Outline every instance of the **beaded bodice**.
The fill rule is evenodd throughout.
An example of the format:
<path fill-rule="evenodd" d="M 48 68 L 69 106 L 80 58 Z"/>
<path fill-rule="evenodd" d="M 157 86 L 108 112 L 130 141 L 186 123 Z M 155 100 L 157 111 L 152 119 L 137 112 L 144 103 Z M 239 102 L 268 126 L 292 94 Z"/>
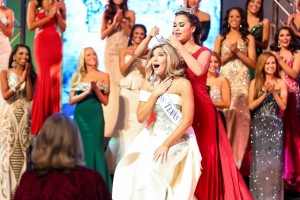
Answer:
<path fill-rule="evenodd" d="M 275 100 L 273 95 L 272 94 L 268 94 L 261 104 L 254 110 L 254 113 L 253 118 L 261 117 L 263 116 L 270 115 L 280 117 L 279 107 L 278 106 Z M 280 91 L 278 90 L 275 91 L 279 94 L 280 94 Z M 264 91 L 260 92 L 263 93 L 263 92 Z"/>
<path fill-rule="evenodd" d="M 89 90 L 91 86 L 91 83 L 89 82 L 82 82 L 77 85 L 71 88 L 72 91 L 81 92 L 83 92 Z M 108 83 L 99 82 L 98 84 L 97 82 L 97 88 L 98 86 L 99 90 L 103 91 L 104 93 L 108 93 L 110 92 L 110 88 Z"/>
<path fill-rule="evenodd" d="M 221 89 L 221 85 L 223 77 L 221 76 L 220 75 L 217 79 L 217 80 L 210 88 L 209 94 L 213 102 L 218 102 L 222 100 Z"/>
<path fill-rule="evenodd" d="M 154 107 L 154 108 L 156 115 L 156 120 L 153 126 L 153 133 L 161 133 L 168 134 L 168 135 L 172 133 L 172 129 L 173 130 L 176 128 L 177 124 L 176 124 L 172 121 L 170 119 L 165 113 L 161 107 L 157 102 Z M 179 95 L 175 94 L 168 94 L 171 100 L 176 107 L 180 110 L 181 110 L 181 98 Z"/>
<path fill-rule="evenodd" d="M 230 47 L 230 43 L 226 41 L 222 44 L 221 51 L 221 56 L 227 55 L 231 52 Z M 245 54 L 247 54 L 247 46 L 245 42 L 241 43 L 238 43 L 237 46 L 238 49 Z"/>

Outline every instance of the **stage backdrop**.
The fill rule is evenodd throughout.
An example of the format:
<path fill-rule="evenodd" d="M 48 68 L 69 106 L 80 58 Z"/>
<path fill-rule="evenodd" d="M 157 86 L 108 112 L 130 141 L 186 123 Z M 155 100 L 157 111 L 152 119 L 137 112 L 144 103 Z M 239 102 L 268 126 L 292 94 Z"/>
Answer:
<path fill-rule="evenodd" d="M 62 97 L 62 108 L 63 112 L 69 115 L 73 115 L 74 106 L 70 106 L 68 103 L 71 76 L 75 72 L 80 51 L 84 47 L 93 47 L 97 53 L 99 61 L 99 69 L 105 71 L 103 64 L 103 60 L 105 41 L 100 39 L 100 33 L 102 16 L 107 0 L 65 0 L 67 11 L 67 29 L 63 35 L 64 52 L 63 61 L 63 74 Z M 144 24 L 149 32 L 153 26 L 157 25 L 160 29 L 160 34 L 166 38 L 172 33 L 173 22 L 176 10 L 178 12 L 178 7 L 183 4 L 183 0 L 128 0 L 128 5 L 129 9 L 134 11 L 136 15 L 136 23 Z M 211 29 L 207 41 L 203 44 L 212 50 L 214 41 L 220 30 L 220 10 L 221 5 L 220 0 L 202 0 L 200 4 L 200 9 L 211 14 Z M 154 44 L 154 42 L 149 44 L 150 46 Z"/>

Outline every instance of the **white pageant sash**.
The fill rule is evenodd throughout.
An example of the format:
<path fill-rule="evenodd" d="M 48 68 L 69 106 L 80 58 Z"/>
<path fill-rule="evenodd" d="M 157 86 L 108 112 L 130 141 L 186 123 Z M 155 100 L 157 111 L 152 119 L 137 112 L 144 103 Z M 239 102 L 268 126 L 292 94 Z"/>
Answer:
<path fill-rule="evenodd" d="M 182 120 L 182 114 L 180 110 L 176 107 L 170 99 L 169 95 L 166 92 L 159 97 L 157 101 L 165 113 L 169 118 L 171 120 L 178 125 Z M 186 134 L 187 132 L 190 136 L 190 134 L 194 134 L 194 131 L 192 127 L 191 126 L 186 130 Z"/>

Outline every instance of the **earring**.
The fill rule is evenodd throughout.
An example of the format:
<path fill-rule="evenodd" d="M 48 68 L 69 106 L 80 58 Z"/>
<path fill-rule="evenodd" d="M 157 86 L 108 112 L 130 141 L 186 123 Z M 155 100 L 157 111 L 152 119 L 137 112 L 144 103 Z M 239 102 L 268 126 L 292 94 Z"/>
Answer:
<path fill-rule="evenodd" d="M 228 23 L 227 27 L 230 28 L 230 25 Z"/>
<path fill-rule="evenodd" d="M 278 41 L 278 47 L 279 49 L 283 47 L 282 46 Z"/>
<path fill-rule="evenodd" d="M 191 39 L 189 40 L 194 42 L 194 39 L 193 34 L 190 38 Z"/>
<path fill-rule="evenodd" d="M 15 58 L 13 58 L 13 61 L 11 65 L 12 67 L 16 67 L 17 63 L 16 65 Z"/>
<path fill-rule="evenodd" d="M 156 78 L 156 74 L 154 72 L 150 77 L 150 79 L 149 77 L 151 84 L 152 82 L 151 87 L 152 92 L 154 89 L 155 82 Z"/>

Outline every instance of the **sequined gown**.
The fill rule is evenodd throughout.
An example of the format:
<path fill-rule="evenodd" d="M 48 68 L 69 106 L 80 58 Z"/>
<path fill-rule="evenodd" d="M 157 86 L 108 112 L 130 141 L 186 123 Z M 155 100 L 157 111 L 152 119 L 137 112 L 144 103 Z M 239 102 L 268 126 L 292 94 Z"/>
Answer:
<path fill-rule="evenodd" d="M 0 28 L 0 71 L 8 69 L 8 64 L 9 56 L 11 51 L 11 47 L 9 42 L 9 38 L 5 35 L 4 34 L 2 30 Z M 2 93 L 0 91 L 0 114 L 2 110 L 2 108 L 4 105 L 5 101 L 2 97 Z M 6 21 L 6 25 L 7 23 L 7 19 L 5 15 L 0 11 L 0 20 Z"/>
<path fill-rule="evenodd" d="M 254 37 L 256 41 L 261 42 L 262 42 L 262 40 L 264 24 L 265 23 L 261 22 L 251 28 L 250 31 L 250 35 L 251 33 Z M 250 81 L 251 80 L 254 78 L 255 74 L 255 70 L 251 68 L 249 68 Z M 256 47 L 256 56 L 258 57 L 263 51 L 264 50 L 258 47 Z"/>
<path fill-rule="evenodd" d="M 300 119 L 299 115 L 300 111 L 300 95 L 299 86 L 296 80 L 292 79 L 282 70 L 280 73 L 282 79 L 286 82 L 288 90 L 288 95 L 287 106 L 283 116 L 284 126 L 284 174 L 285 188 L 291 190 L 295 191 L 300 192 Z M 293 65 L 294 57 L 286 60 L 286 62 L 291 68 Z"/>
<path fill-rule="evenodd" d="M 220 76 L 223 76 L 227 78 L 230 84 L 231 94 L 231 103 L 229 109 L 223 111 L 226 119 L 228 137 L 231 145 L 237 167 L 240 168 L 248 143 L 250 132 L 250 115 L 248 106 L 248 102 L 249 76 L 249 71 L 246 65 L 240 60 L 236 58 L 233 58 L 222 66 L 221 65 Z M 224 42 L 221 48 L 221 56 L 227 55 L 230 51 L 228 42 Z M 245 43 L 238 44 L 239 50 L 245 54 L 247 54 L 247 47 Z"/>
<path fill-rule="evenodd" d="M 0 192 L 0 200 L 9 200 L 13 199 L 13 196 L 18 185 L 22 175 L 27 169 L 28 157 L 28 150 L 30 143 L 30 128 L 31 124 L 30 115 L 30 102 L 26 99 L 25 88 L 25 82 L 21 86 L 19 91 L 8 100 L 5 102 L 0 118 L 0 134 L 1 140 L 0 161 L 0 183 L 1 187 Z M 8 73 L 8 84 L 10 88 L 15 87 L 18 83 L 18 76 L 14 72 L 10 71 Z"/>
<path fill-rule="evenodd" d="M 195 75 L 190 68 L 186 66 L 187 77 L 190 81 L 192 85 L 194 94 L 195 108 L 193 124 L 198 144 L 202 157 L 202 172 L 196 188 L 195 195 L 199 200 L 224 200 L 241 200 L 252 199 L 247 187 L 235 164 L 231 148 L 221 119 L 218 114 L 206 89 L 207 72 L 200 76 Z M 198 58 L 203 51 L 209 51 L 207 48 L 203 47 L 191 55 L 195 58 Z"/>
<path fill-rule="evenodd" d="M 195 188 L 200 174 L 201 164 L 201 156 L 196 141 L 195 135 L 193 130 L 188 131 L 173 145 L 169 149 L 167 158 L 167 162 L 163 163 L 153 161 L 153 156 L 155 151 L 162 143 L 173 131 L 177 125 L 165 113 L 161 107 L 157 102 L 154 107 L 156 114 L 156 120 L 152 126 L 144 129 L 136 138 L 131 147 L 128 153 L 119 163 L 116 169 L 114 178 L 112 195 L 114 200 L 189 200 L 193 199 Z M 178 109 L 181 109 L 181 97 L 176 94 L 168 94 L 171 101 Z M 146 102 L 152 93 L 142 90 L 141 92 L 140 101 Z"/>
<path fill-rule="evenodd" d="M 251 136 L 252 156 L 250 176 L 250 192 L 255 200 L 283 200 L 284 189 L 283 188 L 283 158 L 282 160 L 283 152 L 283 122 L 280 115 L 278 106 L 272 94 L 268 94 L 261 104 L 254 110 L 251 131 Z M 277 91 L 278 95 L 279 91 Z"/>
<path fill-rule="evenodd" d="M 45 24 L 41 27 L 36 30 L 34 41 L 34 55 L 36 62 L 38 70 L 38 76 L 32 108 L 32 129 L 31 127 L 32 134 L 37 134 L 46 118 L 55 113 L 60 111 L 61 85 L 61 76 L 62 54 L 62 41 L 59 32 L 57 28 L 57 22 L 55 17 L 53 17 Z M 36 12 L 36 18 L 40 19 L 40 20 L 46 17 L 46 13 L 42 8 Z"/>
<path fill-rule="evenodd" d="M 107 145 L 106 155 L 109 171 L 113 174 L 115 170 L 117 164 L 123 157 L 130 147 L 133 141 L 136 136 L 141 130 L 144 125 L 138 122 L 136 113 L 139 100 L 139 91 L 143 85 L 144 79 L 142 74 L 137 67 L 135 61 L 131 66 L 126 76 L 122 77 L 119 83 L 120 89 L 120 96 L 119 107 L 118 118 L 114 132 L 113 137 L 110 138 L 108 146 Z M 131 55 L 125 55 L 125 64 L 131 57 Z"/>
<path fill-rule="evenodd" d="M 79 128 L 83 144 L 84 153 L 84 157 L 87 167 L 93 169 L 97 171 L 101 174 L 107 185 L 111 188 L 111 181 L 110 174 L 108 173 L 104 150 L 104 127 L 105 123 L 103 115 L 102 107 L 102 103 L 98 99 L 94 91 L 77 104 L 74 113 L 74 119 L 77 124 Z M 78 95 L 85 91 L 90 89 L 90 83 L 83 82 L 70 89 L 76 92 L 76 95 Z M 97 83 L 98 88 L 104 92 L 109 92 L 109 85 L 104 83 Z"/>
<path fill-rule="evenodd" d="M 120 91 L 119 82 L 122 76 L 120 72 L 119 63 L 119 50 L 127 47 L 128 41 L 128 37 L 125 32 L 121 27 L 118 27 L 113 34 L 109 36 L 106 40 L 106 44 L 104 52 L 104 64 L 106 71 L 110 77 L 110 86 L 111 90 L 109 98 L 109 102 L 107 106 L 103 107 L 106 124 L 105 129 L 105 136 L 111 137 L 114 132 L 114 129 L 118 118 L 120 95 Z"/>

